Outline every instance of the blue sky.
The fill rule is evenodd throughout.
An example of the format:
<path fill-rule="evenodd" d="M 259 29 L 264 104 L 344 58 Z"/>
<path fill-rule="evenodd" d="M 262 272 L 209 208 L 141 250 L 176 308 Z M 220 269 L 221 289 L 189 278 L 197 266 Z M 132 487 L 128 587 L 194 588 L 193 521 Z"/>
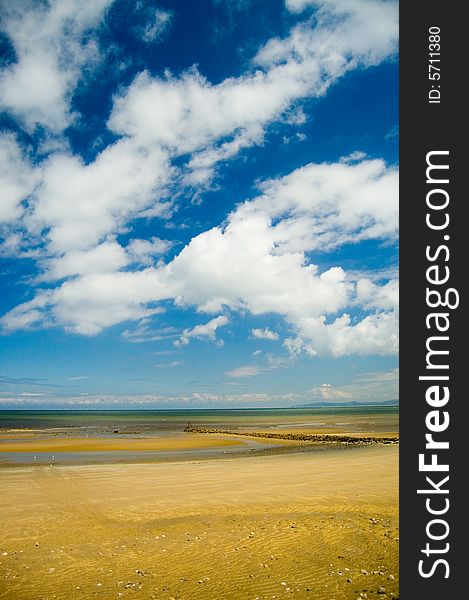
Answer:
<path fill-rule="evenodd" d="M 398 362 L 398 111 L 397 2 L 383 0 L 201 0 L 197 2 L 138 0 L 96 0 L 85 5 L 77 0 L 21 1 L 3 7 L 0 28 L 0 287 L 0 408 L 132 408 L 288 406 L 317 401 L 377 401 L 397 398 Z"/>

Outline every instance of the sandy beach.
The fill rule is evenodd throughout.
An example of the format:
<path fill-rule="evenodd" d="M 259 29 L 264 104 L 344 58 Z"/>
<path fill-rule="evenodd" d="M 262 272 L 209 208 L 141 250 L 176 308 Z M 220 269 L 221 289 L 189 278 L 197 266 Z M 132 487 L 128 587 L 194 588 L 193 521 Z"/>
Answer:
<path fill-rule="evenodd" d="M 255 456 L 149 464 L 2 467 L 0 598 L 18 600 L 153 598 L 193 600 L 309 598 L 319 600 L 398 597 L 398 446 L 377 446 L 270 456 Z"/>
<path fill-rule="evenodd" d="M 192 450 L 230 446 L 243 446 L 243 440 L 224 436 L 184 435 L 172 435 L 171 437 L 161 438 L 97 437 L 71 437 L 60 436 L 53 438 L 41 436 L 24 440 L 24 433 L 15 436 L 11 435 L 7 438 L 0 435 L 0 453 L 21 452 L 84 452 L 105 451 L 109 452 L 124 451 L 153 451 Z"/>

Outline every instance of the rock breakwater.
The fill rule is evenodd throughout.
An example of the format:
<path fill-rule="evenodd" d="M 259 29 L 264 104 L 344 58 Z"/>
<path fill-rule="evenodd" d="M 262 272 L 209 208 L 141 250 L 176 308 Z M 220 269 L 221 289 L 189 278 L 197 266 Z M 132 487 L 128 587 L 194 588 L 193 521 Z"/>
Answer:
<path fill-rule="evenodd" d="M 398 436 L 358 436 L 339 434 L 307 434 L 303 433 L 269 432 L 237 431 L 213 428 L 194 427 L 189 425 L 185 427 L 184 431 L 189 433 L 234 435 L 248 437 L 291 440 L 294 441 L 303 441 L 320 444 L 349 445 L 395 444 L 399 442 Z"/>

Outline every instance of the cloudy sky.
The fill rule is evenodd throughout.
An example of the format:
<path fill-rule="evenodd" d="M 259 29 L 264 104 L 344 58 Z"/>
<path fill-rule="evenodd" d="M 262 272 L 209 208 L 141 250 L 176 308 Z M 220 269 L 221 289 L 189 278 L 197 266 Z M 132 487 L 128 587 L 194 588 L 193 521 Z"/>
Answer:
<path fill-rule="evenodd" d="M 392 0 L 97 0 L 21 0 L 1 4 L 0 39 L 0 328 L 0 407 L 196 407 L 287 406 L 320 400 L 385 400 L 397 397 L 398 306 L 397 273 L 398 197 L 398 120 L 397 3 Z"/>

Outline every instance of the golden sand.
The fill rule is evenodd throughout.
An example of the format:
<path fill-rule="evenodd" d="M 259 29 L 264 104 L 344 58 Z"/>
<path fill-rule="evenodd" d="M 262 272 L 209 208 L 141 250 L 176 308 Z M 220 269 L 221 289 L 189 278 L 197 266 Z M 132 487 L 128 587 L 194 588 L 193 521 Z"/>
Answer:
<path fill-rule="evenodd" d="M 168 463 L 2 468 L 2 483 L 0 561 L 0 598 L 7 600 L 56 600 L 124 599 L 235 600 L 276 599 L 355 600 L 365 593 L 370 598 L 389 598 L 398 596 L 398 543 L 397 539 L 398 475 L 398 448 L 394 446 L 377 446 L 274 456 L 251 456 L 217 460 Z M 386 592 L 376 595 L 380 587 Z"/>

